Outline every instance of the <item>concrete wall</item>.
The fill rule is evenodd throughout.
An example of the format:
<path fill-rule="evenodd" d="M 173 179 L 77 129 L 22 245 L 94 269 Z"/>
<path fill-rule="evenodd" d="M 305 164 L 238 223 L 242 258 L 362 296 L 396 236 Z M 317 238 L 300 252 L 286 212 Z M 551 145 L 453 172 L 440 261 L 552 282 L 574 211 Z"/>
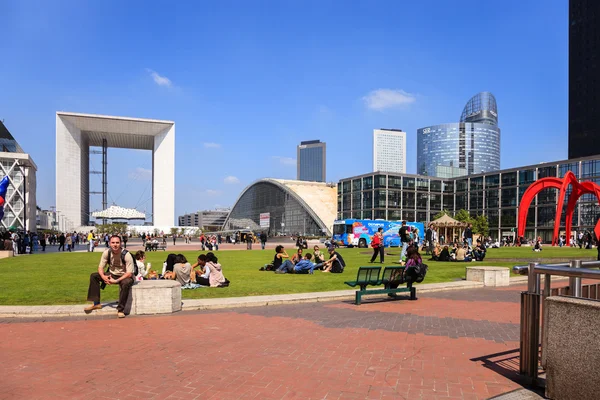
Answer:
<path fill-rule="evenodd" d="M 600 381 L 598 372 L 600 368 L 600 301 L 555 296 L 547 298 L 548 316 L 547 327 L 548 331 L 546 396 L 554 400 L 573 400 L 600 399 Z"/>
<path fill-rule="evenodd" d="M 87 168 L 82 171 L 82 162 L 87 160 L 82 160 L 82 148 L 86 147 L 80 130 L 71 123 L 62 119 L 58 114 L 56 120 L 56 209 L 76 227 L 88 222 L 82 220 L 82 212 L 84 204 L 82 204 L 82 197 L 90 193 L 82 193 L 82 180 L 86 180 L 82 176 L 87 170 Z M 64 229 L 62 222 L 59 228 Z"/>

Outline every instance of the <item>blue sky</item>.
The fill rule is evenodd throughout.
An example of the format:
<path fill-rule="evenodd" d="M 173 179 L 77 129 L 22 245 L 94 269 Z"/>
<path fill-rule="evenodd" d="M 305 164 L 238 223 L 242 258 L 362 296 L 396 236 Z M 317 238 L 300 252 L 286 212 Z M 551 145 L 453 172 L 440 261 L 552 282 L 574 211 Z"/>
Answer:
<path fill-rule="evenodd" d="M 260 177 L 295 179 L 296 145 L 302 140 L 318 139 L 327 142 L 327 180 L 331 181 L 372 171 L 372 129 L 395 128 L 408 132 L 407 170 L 416 172 L 416 130 L 424 126 L 458 121 L 465 102 L 479 91 L 491 91 L 498 101 L 502 168 L 567 158 L 568 76 L 568 0 L 505 0 L 498 2 L 429 0 L 413 1 L 235 1 L 206 2 L 106 1 L 8 1 L 2 2 L 3 23 L 0 27 L 0 118 L 38 165 L 38 204 L 45 209 L 55 203 L 55 111 L 66 111 L 173 120 L 176 124 L 176 214 L 232 204 L 244 187 Z M 109 149 L 109 201 L 150 212 L 150 152 Z M 100 189 L 99 177 L 91 177 L 91 190 Z M 92 208 L 100 208 L 100 198 L 91 198 Z M 100 169 L 99 155 L 91 164 Z"/>

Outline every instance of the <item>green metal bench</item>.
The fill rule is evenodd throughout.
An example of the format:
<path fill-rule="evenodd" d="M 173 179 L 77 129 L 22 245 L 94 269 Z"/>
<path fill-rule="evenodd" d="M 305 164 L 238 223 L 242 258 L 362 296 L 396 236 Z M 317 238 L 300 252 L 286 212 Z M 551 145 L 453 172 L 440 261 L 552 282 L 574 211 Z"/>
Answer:
<path fill-rule="evenodd" d="M 356 292 L 355 304 L 360 306 L 362 296 L 374 294 L 387 294 L 395 297 L 395 293 L 406 292 L 410 292 L 410 300 L 416 300 L 416 288 L 412 287 L 412 282 L 407 282 L 407 287 L 390 288 L 391 285 L 399 280 L 394 278 L 399 274 L 403 274 L 404 270 L 404 266 L 392 266 L 384 267 L 382 274 L 381 267 L 372 267 L 359 267 L 356 280 L 343 282 L 352 287 L 360 287 Z M 368 286 L 379 286 L 384 284 L 384 288 L 371 289 L 367 289 Z"/>

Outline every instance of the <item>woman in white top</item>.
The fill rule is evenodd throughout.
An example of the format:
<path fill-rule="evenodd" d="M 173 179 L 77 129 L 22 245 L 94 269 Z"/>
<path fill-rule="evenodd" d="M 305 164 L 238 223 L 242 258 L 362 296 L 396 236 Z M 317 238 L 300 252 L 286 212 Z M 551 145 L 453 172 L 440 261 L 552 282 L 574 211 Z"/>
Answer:
<path fill-rule="evenodd" d="M 145 253 L 145 252 L 140 250 L 135 253 L 135 258 L 138 269 L 138 273 L 135 277 L 135 281 L 140 281 L 147 277 L 149 270 L 150 269 L 147 270 L 145 265 L 144 263 L 146 258 Z"/>

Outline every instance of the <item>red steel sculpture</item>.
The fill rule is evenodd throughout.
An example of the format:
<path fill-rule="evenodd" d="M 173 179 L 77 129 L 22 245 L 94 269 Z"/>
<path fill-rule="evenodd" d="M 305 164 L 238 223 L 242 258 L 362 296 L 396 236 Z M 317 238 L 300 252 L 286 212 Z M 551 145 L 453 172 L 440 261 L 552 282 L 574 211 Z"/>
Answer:
<path fill-rule="evenodd" d="M 579 182 L 573 172 L 568 171 L 563 178 L 548 177 L 540 179 L 530 185 L 524 193 L 519 206 L 518 223 L 518 237 L 524 237 L 528 211 L 531 203 L 537 194 L 544 189 L 549 188 L 560 189 L 556 212 L 552 244 L 553 246 L 558 243 L 560 224 L 566 191 L 569 185 L 572 185 L 572 192 L 567 202 L 566 217 L 566 232 L 571 233 L 573 215 L 577 201 L 583 194 L 594 194 L 597 198 L 600 205 L 600 186 L 591 181 Z M 600 238 L 600 219 L 594 229 L 596 237 Z M 566 234 L 566 241 L 567 247 L 570 243 L 570 234 Z"/>

